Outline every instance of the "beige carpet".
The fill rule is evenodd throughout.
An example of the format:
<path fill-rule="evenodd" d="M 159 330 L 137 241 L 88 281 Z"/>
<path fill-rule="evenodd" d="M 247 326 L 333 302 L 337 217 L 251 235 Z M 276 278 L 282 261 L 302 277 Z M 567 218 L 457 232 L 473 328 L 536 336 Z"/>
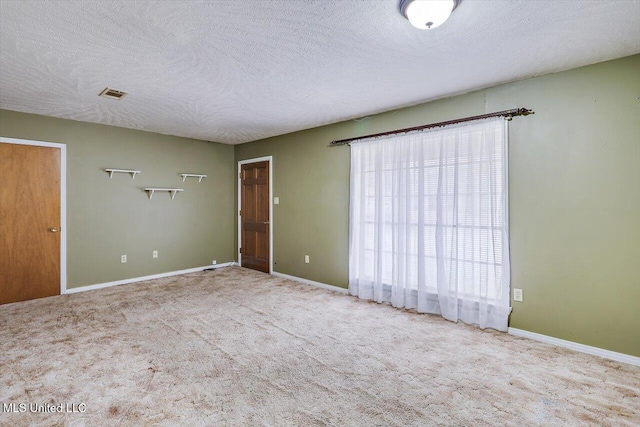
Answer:
<path fill-rule="evenodd" d="M 486 332 L 429 315 L 419 315 L 235 267 L 69 295 L 0 306 L 0 411 L 3 403 L 87 404 L 84 413 L 0 413 L 1 425 L 72 425 L 361 426 L 455 426 L 590 425 L 631 426 L 640 423 L 640 368 L 602 359 L 495 332 Z"/>

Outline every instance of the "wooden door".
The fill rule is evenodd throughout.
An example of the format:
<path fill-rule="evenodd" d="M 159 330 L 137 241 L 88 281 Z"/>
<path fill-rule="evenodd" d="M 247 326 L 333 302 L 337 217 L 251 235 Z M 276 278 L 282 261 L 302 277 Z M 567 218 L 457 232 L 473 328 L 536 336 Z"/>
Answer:
<path fill-rule="evenodd" d="M 60 294 L 60 159 L 61 153 L 59 148 L 0 143 L 0 304 L 10 303 Z"/>
<path fill-rule="evenodd" d="M 269 161 L 265 161 L 242 165 L 241 172 L 241 210 L 240 214 L 241 222 L 241 266 L 269 273 L 270 269 L 270 216 L 269 171 Z"/>

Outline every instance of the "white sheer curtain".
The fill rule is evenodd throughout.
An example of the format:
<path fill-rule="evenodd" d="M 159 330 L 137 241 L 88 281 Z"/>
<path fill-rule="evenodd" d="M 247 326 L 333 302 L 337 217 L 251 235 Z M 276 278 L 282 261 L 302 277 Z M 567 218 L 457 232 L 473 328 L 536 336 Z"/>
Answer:
<path fill-rule="evenodd" d="M 507 187 L 507 122 L 501 118 L 471 122 L 427 131 L 353 142 L 351 146 L 349 292 L 361 298 L 390 303 L 397 307 L 415 308 L 420 312 L 440 314 L 447 319 L 505 331 L 511 309 L 509 305 L 510 280 Z"/>

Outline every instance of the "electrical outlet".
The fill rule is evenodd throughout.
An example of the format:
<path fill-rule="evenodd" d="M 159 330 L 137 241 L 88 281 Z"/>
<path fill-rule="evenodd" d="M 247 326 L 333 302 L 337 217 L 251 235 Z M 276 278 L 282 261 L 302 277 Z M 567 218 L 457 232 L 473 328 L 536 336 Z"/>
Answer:
<path fill-rule="evenodd" d="M 217 263 L 218 262 L 214 259 L 213 261 L 212 259 L 212 265 L 216 265 Z"/>
<path fill-rule="evenodd" d="M 523 302 L 523 290 L 521 289 L 514 288 L 513 296 L 513 300 L 519 302 Z"/>
<path fill-rule="evenodd" d="M 121 263 L 127 263 L 127 255 L 121 255 Z"/>
<path fill-rule="evenodd" d="M 278 205 L 279 203 L 279 197 L 274 197 L 273 200 L 274 205 Z"/>
<path fill-rule="evenodd" d="M 304 258 L 306 264 L 307 262 L 307 265 L 310 261 L 309 255 L 305 255 L 305 257 Z"/>
<path fill-rule="evenodd" d="M 152 253 L 152 257 L 154 258 L 158 258 L 158 250 L 154 250 Z"/>

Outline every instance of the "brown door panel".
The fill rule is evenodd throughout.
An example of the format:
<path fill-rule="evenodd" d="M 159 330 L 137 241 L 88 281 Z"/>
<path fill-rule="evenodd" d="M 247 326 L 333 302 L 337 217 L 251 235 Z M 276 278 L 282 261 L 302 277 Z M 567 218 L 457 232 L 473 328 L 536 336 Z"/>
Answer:
<path fill-rule="evenodd" d="M 269 210 L 270 197 L 269 190 L 269 163 L 265 161 L 242 165 L 241 171 L 241 232 L 242 266 L 269 273 L 270 260 Z"/>
<path fill-rule="evenodd" d="M 243 222 L 243 229 L 248 232 L 267 233 L 269 232 L 269 226 L 268 222 L 255 222 L 245 221 L 247 222 Z"/>
<path fill-rule="evenodd" d="M 0 222 L 0 304 L 21 301 L 60 294 L 60 149 L 56 148 L 4 143 L 0 143 Z"/>

